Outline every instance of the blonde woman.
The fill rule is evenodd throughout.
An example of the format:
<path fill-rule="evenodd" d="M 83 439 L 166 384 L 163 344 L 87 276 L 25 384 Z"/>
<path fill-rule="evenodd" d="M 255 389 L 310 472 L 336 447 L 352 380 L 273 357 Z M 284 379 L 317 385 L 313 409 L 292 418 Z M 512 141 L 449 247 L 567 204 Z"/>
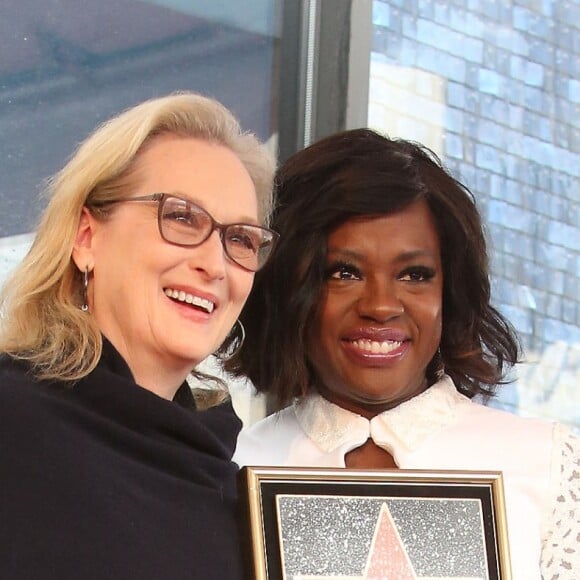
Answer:
<path fill-rule="evenodd" d="M 214 100 L 187 93 L 147 101 L 108 121 L 86 140 L 50 185 L 50 199 L 29 254 L 2 290 L 0 342 L 0 520 L 0 576 L 4 579 L 147 579 L 172 578 L 234 579 L 243 577 L 235 517 L 235 467 L 230 461 L 240 424 L 228 401 L 201 411 L 185 379 L 208 354 L 230 351 L 243 339 L 237 317 L 251 289 L 255 272 L 263 266 L 278 236 L 266 227 L 271 201 L 273 158 L 255 137 L 242 131 L 231 113 Z"/>

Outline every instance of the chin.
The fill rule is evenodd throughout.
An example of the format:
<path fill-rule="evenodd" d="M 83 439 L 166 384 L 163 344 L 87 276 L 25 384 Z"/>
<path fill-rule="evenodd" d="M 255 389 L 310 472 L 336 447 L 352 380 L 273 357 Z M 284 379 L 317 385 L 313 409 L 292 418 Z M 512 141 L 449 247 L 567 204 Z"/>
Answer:
<path fill-rule="evenodd" d="M 355 402 L 366 407 L 370 409 L 379 408 L 392 405 L 394 402 L 396 405 L 396 398 L 395 400 L 379 398 L 374 398 L 370 399 L 359 399 Z"/>
<path fill-rule="evenodd" d="M 377 394 L 365 394 L 361 395 L 360 393 L 356 396 L 351 398 L 352 402 L 365 407 L 371 410 L 392 408 L 412 397 L 412 393 L 395 392 L 387 395 L 383 393 Z"/>
<path fill-rule="evenodd" d="M 166 337 L 165 345 L 168 352 L 179 358 L 186 360 L 190 360 L 198 363 L 209 356 L 219 348 L 220 343 L 215 346 L 215 337 L 194 330 L 193 333 L 190 328 L 188 332 L 175 333 L 173 336 Z"/>
<path fill-rule="evenodd" d="M 207 353 L 205 349 L 203 351 L 199 350 L 193 350 L 190 344 L 181 348 L 168 349 L 168 356 L 174 360 L 178 365 L 182 365 L 185 367 L 193 368 L 212 354 L 211 352 Z"/>

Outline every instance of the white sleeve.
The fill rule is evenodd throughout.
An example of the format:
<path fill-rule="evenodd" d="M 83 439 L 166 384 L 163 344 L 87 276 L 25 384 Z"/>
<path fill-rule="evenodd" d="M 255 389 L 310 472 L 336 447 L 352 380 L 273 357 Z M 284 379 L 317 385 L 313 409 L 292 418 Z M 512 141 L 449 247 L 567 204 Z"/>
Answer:
<path fill-rule="evenodd" d="M 544 580 L 579 580 L 580 574 L 580 441 L 569 428 L 556 424 L 554 428 L 554 442 L 552 464 L 552 488 L 553 492 L 550 504 L 552 508 L 545 527 L 542 540 L 541 572 Z"/>

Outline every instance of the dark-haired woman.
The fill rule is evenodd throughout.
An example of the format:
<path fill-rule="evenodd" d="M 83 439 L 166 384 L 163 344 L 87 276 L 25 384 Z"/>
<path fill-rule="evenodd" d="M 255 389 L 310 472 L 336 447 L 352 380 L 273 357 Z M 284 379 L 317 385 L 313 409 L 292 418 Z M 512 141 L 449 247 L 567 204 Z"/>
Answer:
<path fill-rule="evenodd" d="M 414 143 L 386 138 L 369 130 L 355 130 L 331 136 L 292 156 L 276 176 L 278 205 L 273 224 L 283 239 L 271 263 L 257 276 L 254 291 L 242 314 L 247 337 L 244 349 L 229 369 L 249 377 L 259 391 L 273 395 L 282 410 L 241 433 L 234 459 L 241 465 L 264 465 L 423 469 L 502 470 L 505 488 L 513 577 L 519 580 L 579 578 L 577 537 L 579 484 L 578 441 L 567 428 L 545 421 L 520 418 L 471 401 L 476 395 L 489 399 L 519 356 L 518 341 L 510 325 L 490 303 L 488 257 L 480 216 L 470 192 L 447 172 L 433 153 Z"/>

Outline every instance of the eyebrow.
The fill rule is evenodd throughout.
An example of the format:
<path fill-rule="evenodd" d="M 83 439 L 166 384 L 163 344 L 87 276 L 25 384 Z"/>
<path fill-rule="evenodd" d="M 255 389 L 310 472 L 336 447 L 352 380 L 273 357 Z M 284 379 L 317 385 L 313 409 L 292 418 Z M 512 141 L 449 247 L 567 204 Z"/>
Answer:
<path fill-rule="evenodd" d="M 361 260 L 364 258 L 363 254 L 352 250 L 348 250 L 340 248 L 335 248 L 329 247 L 327 252 L 327 256 L 333 256 L 337 255 L 346 258 L 357 260 Z"/>
<path fill-rule="evenodd" d="M 425 258 L 436 259 L 437 256 L 432 251 L 422 250 L 411 250 L 398 255 L 395 260 L 398 262 L 406 262 L 421 258 Z M 327 255 L 334 257 L 342 257 L 353 260 L 364 261 L 365 257 L 363 253 L 348 249 L 328 247 Z"/>
<path fill-rule="evenodd" d="M 183 201 L 190 202 L 200 207 L 205 211 L 209 213 L 215 219 L 213 215 L 205 206 L 201 200 L 179 191 L 168 191 L 163 193 L 170 196 L 176 197 L 183 200 Z M 222 222 L 217 219 L 218 223 L 231 224 L 244 224 L 261 226 L 261 224 L 257 218 L 247 216 L 243 216 L 233 221 Z"/>

